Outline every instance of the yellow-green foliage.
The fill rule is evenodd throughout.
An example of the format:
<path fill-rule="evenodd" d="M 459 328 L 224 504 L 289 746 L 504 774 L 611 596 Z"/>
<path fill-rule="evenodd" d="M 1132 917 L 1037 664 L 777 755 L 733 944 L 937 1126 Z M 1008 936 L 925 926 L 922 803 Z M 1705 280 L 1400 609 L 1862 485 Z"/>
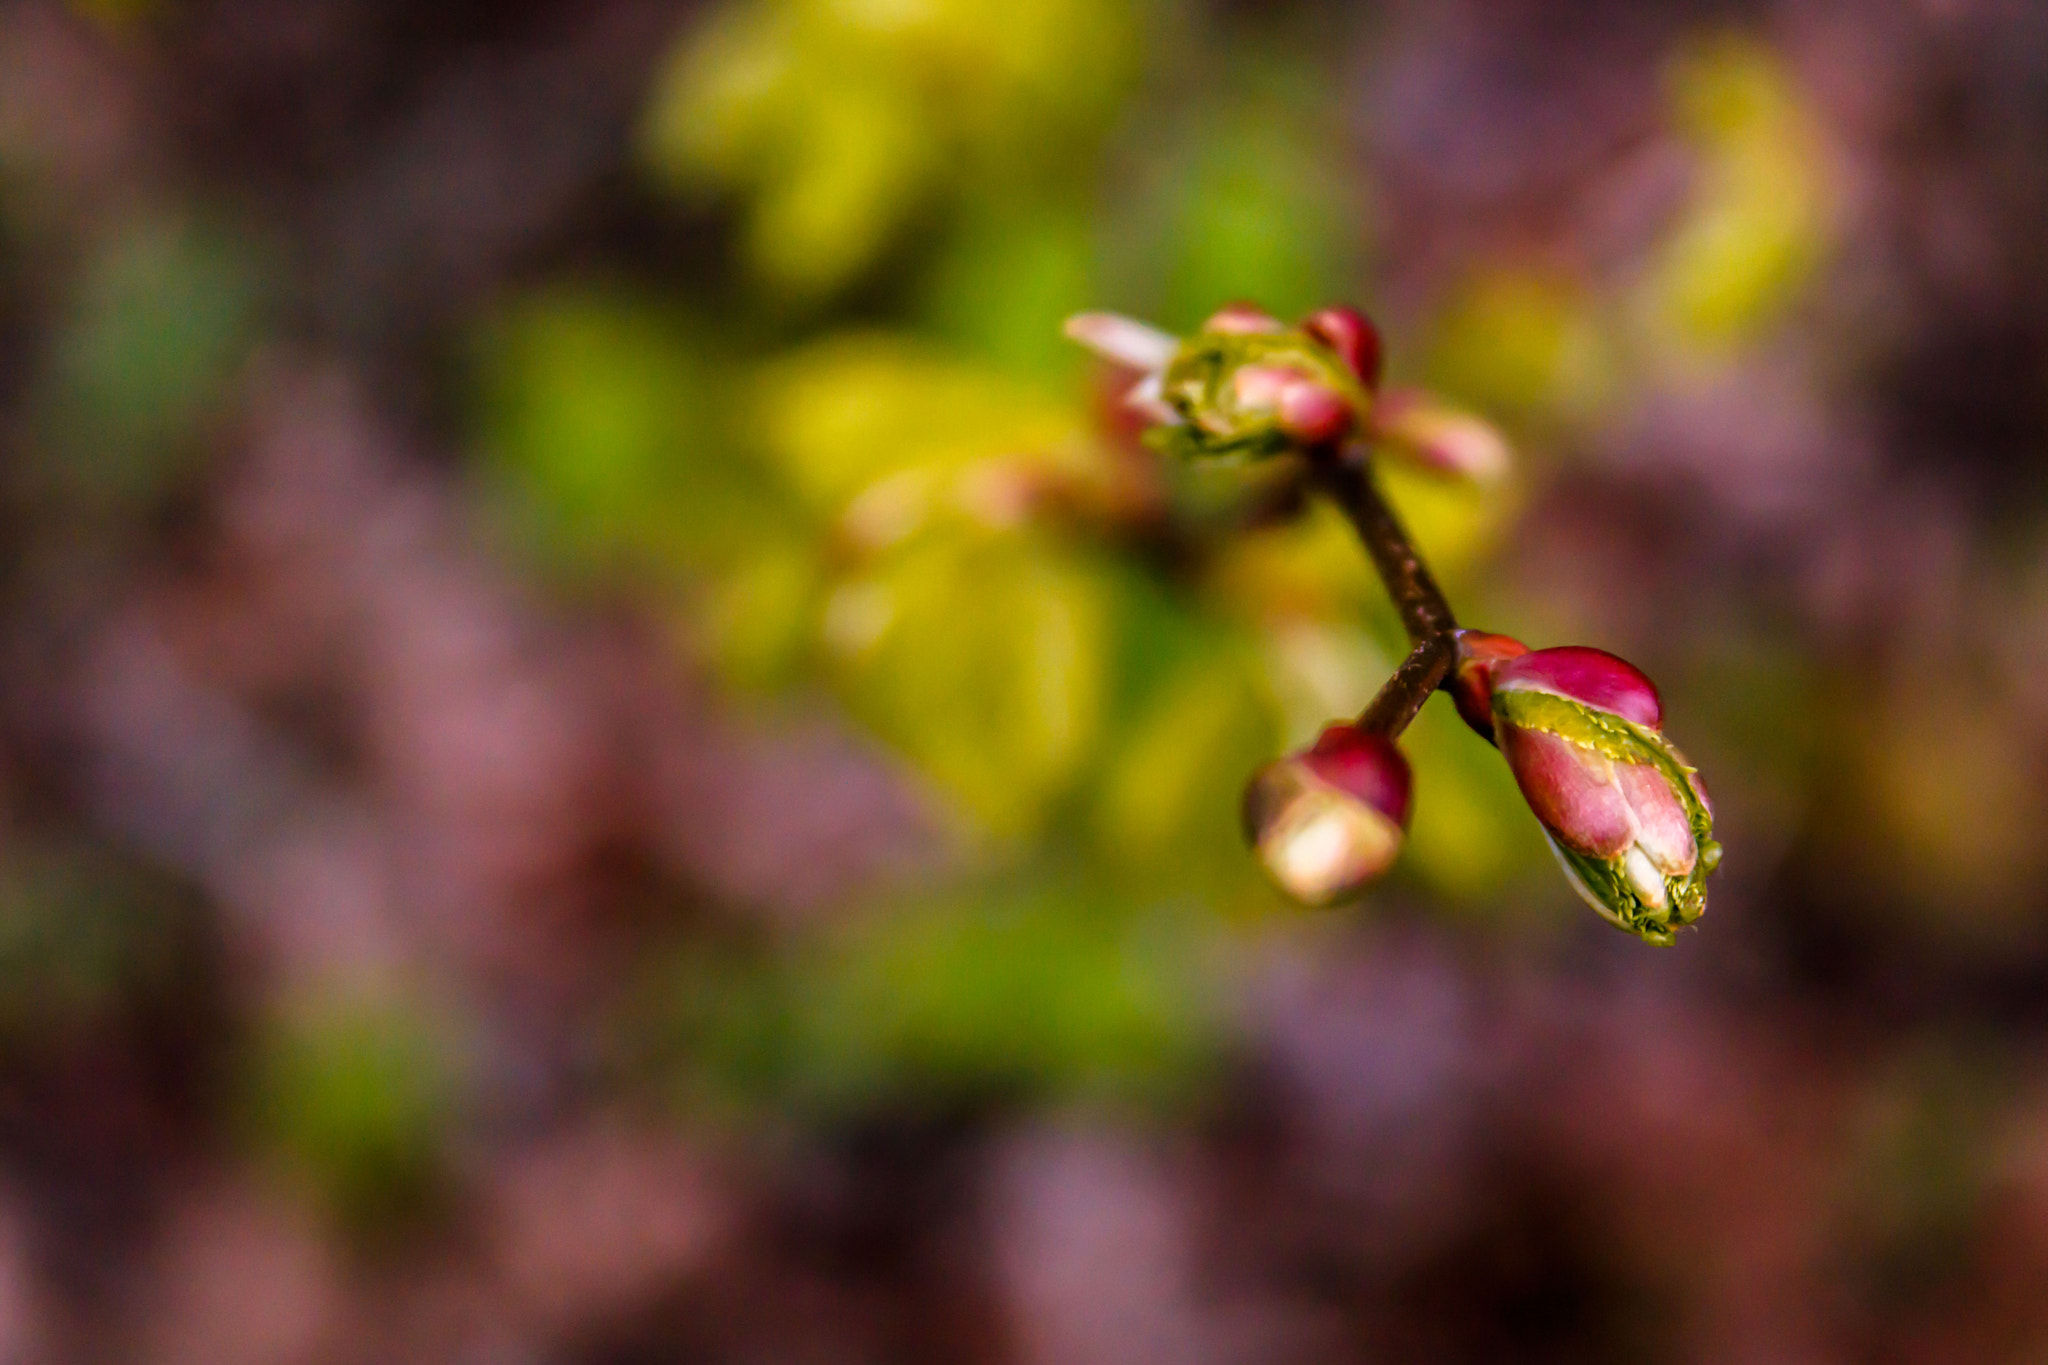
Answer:
<path fill-rule="evenodd" d="M 453 1114 L 450 1065 L 426 1021 L 397 1001 L 348 998 L 302 1003 L 293 1016 L 276 1021 L 262 1040 L 249 1078 L 250 1114 L 257 1140 L 345 1226 L 375 1239 L 418 1210 L 435 1195 L 442 1172 L 442 1137 Z"/>
<path fill-rule="evenodd" d="M 879 1094 L 939 1104 L 1019 1096 L 1044 1101 L 1170 1102 L 1185 1093 L 1216 1045 L 1215 929 L 1200 917 L 1135 917 L 1086 890 L 1053 884 L 908 907 L 775 963 L 747 966 L 687 956 L 657 982 L 659 1030 L 683 1056 L 687 1101 L 725 1105 L 782 1102 L 816 1114 L 856 1110 Z"/>
<path fill-rule="evenodd" d="M 994 7 L 971 0 L 735 0 L 681 41 L 648 117 L 646 143 L 651 162 L 672 185 L 737 190 L 748 198 L 746 241 L 750 263 L 764 281 L 799 296 L 835 290 L 863 269 L 958 176 L 1000 182 L 1037 179 L 1068 166 L 1073 149 L 1096 129 L 1131 67 L 1134 25 L 1125 5 L 1094 0 L 1022 0 Z"/>
<path fill-rule="evenodd" d="M 1685 50 L 1671 68 L 1669 84 L 1674 124 L 1698 161 L 1695 188 L 1688 210 L 1656 261 L 1648 289 L 1657 318 L 1687 341 L 1707 350 L 1723 350 L 1754 335 L 1782 314 L 1824 253 L 1830 207 L 1817 130 L 1799 89 L 1777 55 L 1760 43 L 1727 37 Z"/>

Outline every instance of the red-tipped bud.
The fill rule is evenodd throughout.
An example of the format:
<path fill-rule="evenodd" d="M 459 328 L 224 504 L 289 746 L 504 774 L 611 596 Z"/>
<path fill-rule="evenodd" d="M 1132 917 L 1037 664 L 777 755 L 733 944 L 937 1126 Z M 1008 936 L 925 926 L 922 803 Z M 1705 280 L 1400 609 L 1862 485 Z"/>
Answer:
<path fill-rule="evenodd" d="M 1238 301 L 1224 306 L 1213 314 L 1203 324 L 1200 330 L 1206 332 L 1243 335 L 1248 334 L 1277 333 L 1284 330 L 1283 323 L 1256 305 L 1245 301 Z"/>
<path fill-rule="evenodd" d="M 1711 838 L 1712 816 L 1693 768 L 1660 732 L 1662 705 L 1652 682 L 1631 664 L 1603 651 L 1581 647 L 1548 648 L 1486 663 L 1476 657 L 1484 644 L 1474 644 L 1473 674 L 1489 684 L 1494 734 L 1516 780 L 1577 891 L 1607 919 L 1653 943 L 1671 943 L 1677 929 L 1696 920 L 1705 907 L 1704 878 L 1719 862 L 1720 848 Z"/>
<path fill-rule="evenodd" d="M 1301 325 L 1304 332 L 1336 353 L 1366 389 L 1376 391 L 1380 384 L 1384 362 L 1382 342 L 1378 328 L 1359 310 L 1344 306 L 1323 308 L 1309 315 Z"/>
<path fill-rule="evenodd" d="M 1456 631 L 1458 653 L 1452 675 L 1445 685 L 1460 715 L 1472 729 L 1490 742 L 1495 739 L 1492 709 L 1492 676 L 1496 665 L 1529 653 L 1528 646 L 1512 637 L 1470 630 Z"/>
<path fill-rule="evenodd" d="M 1399 854 L 1409 813 L 1412 782 L 1407 762 L 1389 738 L 1342 724 L 1328 727 L 1313 746 L 1267 765 L 1254 775 L 1245 793 L 1244 816 L 1246 835 L 1272 879 L 1293 898 L 1314 905 L 1324 905 L 1351 895 L 1387 870 Z"/>
<path fill-rule="evenodd" d="M 1451 407 L 1429 395 L 1408 389 L 1384 394 L 1373 414 L 1373 431 L 1383 449 L 1437 473 L 1466 478 L 1482 483 L 1497 481 L 1507 473 L 1511 459 L 1508 444 L 1496 428 L 1472 414 Z"/>

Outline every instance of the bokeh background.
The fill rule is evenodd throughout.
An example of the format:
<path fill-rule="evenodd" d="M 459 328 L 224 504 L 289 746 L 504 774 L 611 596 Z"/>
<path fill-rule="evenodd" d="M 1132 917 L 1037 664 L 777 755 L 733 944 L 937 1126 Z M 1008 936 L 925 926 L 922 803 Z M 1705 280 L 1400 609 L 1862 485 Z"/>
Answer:
<path fill-rule="evenodd" d="M 0 0 L 0 1362 L 883 1362 L 2042 1361 L 2048 1350 L 2048 9 L 2019 0 L 1207 4 L 1161 0 Z M 1420 804 L 1404 863 L 1360 905 L 1309 914 L 1262 888 L 1234 829 L 1243 776 L 1370 696 L 1401 644 L 1360 553 L 1330 514 L 1233 529 L 1240 476 L 1162 469 L 1057 325 L 1070 310 L 1112 306 L 1182 330 L 1236 297 L 1286 313 L 1349 299 L 1382 320 L 1394 373 L 1488 413 L 1519 449 L 1510 483 L 1485 493 L 1390 471 L 1391 490 L 1470 624 L 1622 652 L 1663 684 L 1672 732 L 1710 779 L 1728 852 L 1701 929 L 1661 952 L 1609 930 L 1566 889 L 1495 755 L 1435 701 L 1410 737 Z"/>

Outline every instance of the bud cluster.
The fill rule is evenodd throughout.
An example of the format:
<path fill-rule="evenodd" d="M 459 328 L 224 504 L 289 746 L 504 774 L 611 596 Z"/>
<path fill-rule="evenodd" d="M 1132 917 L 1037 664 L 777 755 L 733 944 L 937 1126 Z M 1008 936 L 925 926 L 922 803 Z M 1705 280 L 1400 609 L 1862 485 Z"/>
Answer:
<path fill-rule="evenodd" d="M 1411 804 L 1412 776 L 1393 740 L 1432 689 L 1448 690 L 1465 722 L 1499 749 L 1572 885 L 1605 919 L 1651 943 L 1668 944 L 1705 909 L 1705 879 L 1720 862 L 1711 807 L 1696 771 L 1662 733 L 1662 704 L 1653 683 L 1634 666 L 1601 650 L 1575 646 L 1532 650 L 1511 637 L 1454 628 L 1449 607 L 1359 462 L 1365 449 L 1395 455 L 1437 472 L 1483 480 L 1505 473 L 1508 448 L 1490 425 L 1422 393 L 1381 391 L 1381 348 L 1378 330 L 1355 309 L 1326 307 L 1291 328 L 1249 305 L 1232 305 L 1184 341 L 1112 313 L 1071 318 L 1068 334 L 1140 376 L 1126 400 L 1151 421 L 1147 440 L 1162 450 L 1193 457 L 1302 455 L 1314 480 L 1349 514 L 1402 611 L 1415 651 L 1356 723 L 1333 724 L 1310 746 L 1260 768 L 1248 786 L 1243 810 L 1247 837 L 1272 880 L 1296 899 L 1321 906 L 1353 895 L 1393 864 L 1403 843 Z"/>
<path fill-rule="evenodd" d="M 1489 424 L 1418 390 L 1381 391 L 1383 355 L 1379 331 L 1365 315 L 1349 307 L 1320 308 L 1292 328 L 1252 305 L 1234 304 L 1216 312 L 1190 338 L 1177 338 L 1119 314 L 1091 313 L 1068 319 L 1067 335 L 1140 377 L 1125 400 L 1150 421 L 1147 439 L 1167 453 L 1190 457 L 1269 457 L 1310 447 L 1331 446 L 1355 438 L 1440 474 L 1490 481 L 1506 473 L 1507 445 Z"/>

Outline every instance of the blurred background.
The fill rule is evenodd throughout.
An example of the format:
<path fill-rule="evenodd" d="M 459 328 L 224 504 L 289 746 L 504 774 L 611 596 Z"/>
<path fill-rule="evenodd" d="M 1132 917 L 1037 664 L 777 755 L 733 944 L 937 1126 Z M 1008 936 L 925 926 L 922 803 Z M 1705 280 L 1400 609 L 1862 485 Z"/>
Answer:
<path fill-rule="evenodd" d="M 2018 0 L 1466 0 L 1462 3 L 876 0 L 0 0 L 0 1362 L 638 1362 L 2042 1361 L 2048 1344 L 2048 9 Z M 1425 384 L 1498 420 L 1520 452 L 1510 484 L 1484 493 L 1390 470 L 1391 492 L 1471 625 L 1622 652 L 1664 686 L 1670 732 L 1708 775 L 1728 852 L 1701 929 L 1658 951 L 1607 928 L 1566 887 L 1497 757 L 1436 700 L 1410 735 L 1419 806 L 1405 860 L 1360 906 L 1304 913 L 1262 887 L 1234 825 L 1248 771 L 1370 697 L 1402 643 L 1361 554 L 1332 514 L 1233 531 L 1234 475 L 1162 468 L 1058 321 L 1103 306 L 1183 329 L 1237 297 L 1286 314 L 1353 300 L 1382 321 L 1395 382 Z"/>

